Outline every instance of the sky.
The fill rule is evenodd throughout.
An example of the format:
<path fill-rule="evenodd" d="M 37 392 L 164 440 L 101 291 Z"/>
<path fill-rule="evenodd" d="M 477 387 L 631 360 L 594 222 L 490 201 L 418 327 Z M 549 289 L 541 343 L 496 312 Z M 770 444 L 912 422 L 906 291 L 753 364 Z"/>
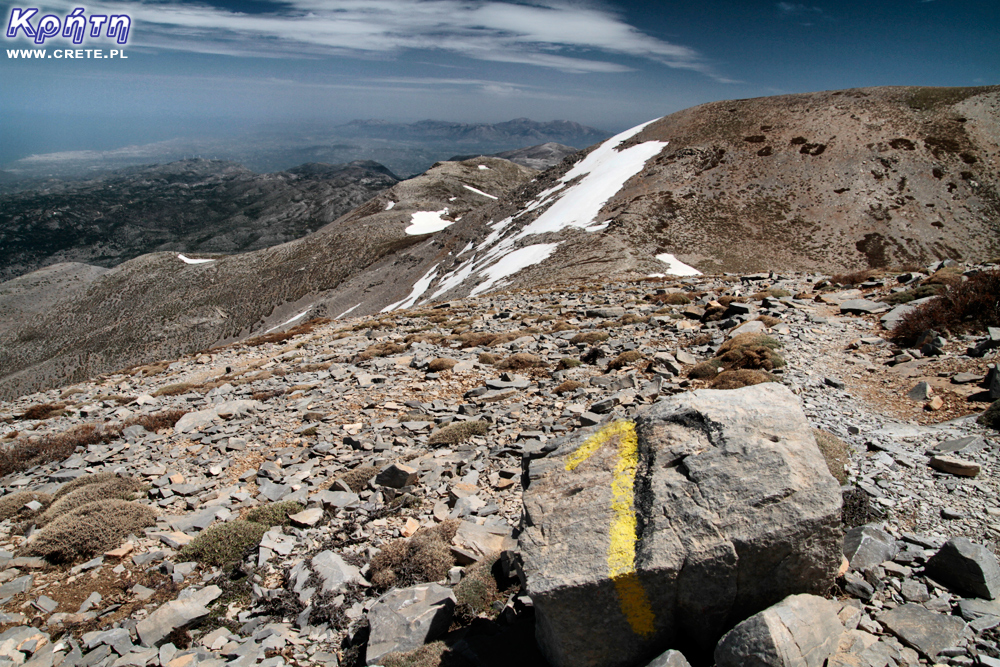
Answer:
<path fill-rule="evenodd" d="M 766 0 L 550 1 L 511 2 L 470 0 L 152 0 L 140 2 L 69 0 L 23 0 L 16 5 L 0 0 L 0 16 L 9 29 L 13 7 L 38 9 L 32 25 L 48 14 L 63 19 L 82 3 L 86 15 L 128 15 L 131 21 L 127 42 L 86 33 L 78 46 L 58 35 L 37 44 L 20 29 L 13 39 L 4 32 L 0 66 L 0 164 L 34 153 L 85 149 L 102 150 L 178 137 L 223 135 L 262 124 L 279 125 L 302 121 L 328 123 L 374 118 L 400 122 L 434 119 L 465 122 L 497 122 L 525 116 L 538 121 L 571 120 L 612 132 L 695 105 L 716 100 L 879 85 L 971 86 L 1000 84 L 1000 2 L 993 0 L 817 0 L 804 3 Z M 123 52 L 126 58 L 59 58 L 52 55 L 67 48 Z M 45 59 L 11 58 L 11 50 L 47 49 Z"/>

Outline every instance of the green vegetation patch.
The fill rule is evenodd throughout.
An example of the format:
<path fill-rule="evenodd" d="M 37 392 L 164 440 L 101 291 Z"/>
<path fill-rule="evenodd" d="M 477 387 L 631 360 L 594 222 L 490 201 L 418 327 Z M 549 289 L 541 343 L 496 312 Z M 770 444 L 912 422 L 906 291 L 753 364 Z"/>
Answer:
<path fill-rule="evenodd" d="M 386 590 L 394 586 L 403 587 L 418 584 L 438 581 L 446 577 L 450 568 L 455 564 L 450 546 L 458 529 L 458 520 L 449 520 L 435 526 L 418 530 L 411 538 L 395 540 L 386 545 L 372 560 L 370 564 L 371 583 L 379 590 Z"/>
<path fill-rule="evenodd" d="M 828 469 L 841 485 L 847 484 L 847 477 L 845 469 L 849 461 L 849 447 L 844 441 L 831 433 L 818 429 L 813 430 L 814 435 L 818 446 L 826 462 Z"/>
<path fill-rule="evenodd" d="M 290 525 L 289 514 L 295 514 L 304 510 L 305 506 L 295 501 L 290 500 L 270 503 L 253 508 L 243 517 L 248 521 L 264 525 L 270 528 L 279 525 Z"/>
<path fill-rule="evenodd" d="M 428 441 L 428 445 L 455 445 L 465 441 L 474 436 L 484 436 L 488 431 L 488 422 L 481 420 L 470 421 L 454 422 L 443 427 L 432 433 Z"/>
<path fill-rule="evenodd" d="M 258 545 L 269 527 L 263 524 L 245 520 L 236 520 L 214 525 L 201 532 L 194 540 L 181 549 L 180 557 L 185 560 L 192 560 L 208 565 L 222 567 L 242 560 L 247 551 Z"/>
<path fill-rule="evenodd" d="M 20 549 L 18 556 L 39 556 L 57 564 L 77 562 L 118 547 L 131 534 L 142 535 L 144 528 L 155 524 L 156 511 L 147 506 L 123 500 L 114 499 L 92 502 L 72 510 L 49 523 Z"/>

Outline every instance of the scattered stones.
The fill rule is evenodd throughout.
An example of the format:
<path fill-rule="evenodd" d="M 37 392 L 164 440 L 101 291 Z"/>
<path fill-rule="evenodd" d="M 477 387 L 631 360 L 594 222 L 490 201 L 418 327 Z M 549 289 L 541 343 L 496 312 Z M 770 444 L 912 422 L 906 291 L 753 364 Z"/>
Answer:
<path fill-rule="evenodd" d="M 975 477 L 981 472 L 981 466 L 977 463 L 950 456 L 942 456 L 938 455 L 931 458 L 929 464 L 935 469 L 953 475 L 965 477 Z"/>

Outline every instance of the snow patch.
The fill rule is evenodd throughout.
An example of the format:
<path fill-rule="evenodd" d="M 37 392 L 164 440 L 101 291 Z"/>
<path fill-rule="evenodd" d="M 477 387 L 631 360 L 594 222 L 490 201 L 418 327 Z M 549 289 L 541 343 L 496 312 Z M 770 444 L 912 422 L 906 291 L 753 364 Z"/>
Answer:
<path fill-rule="evenodd" d="M 362 305 L 361 303 L 358 304 L 348 309 L 336 317 L 335 319 L 340 319 L 344 317 Z"/>
<path fill-rule="evenodd" d="M 668 253 L 656 255 L 656 259 L 668 265 L 667 273 L 670 275 L 681 276 L 693 276 L 702 275 L 702 273 L 693 267 L 682 262 L 673 255 Z"/>
<path fill-rule="evenodd" d="M 481 170 L 491 170 L 490 167 L 489 167 L 485 165 L 478 165 L 478 169 Z"/>
<path fill-rule="evenodd" d="M 178 254 L 177 258 L 186 264 L 200 264 L 207 263 L 215 261 L 214 259 L 193 259 L 188 257 L 183 254 Z"/>
<path fill-rule="evenodd" d="M 296 315 L 284 322 L 264 332 L 266 334 L 270 333 L 274 331 L 290 324 L 302 318 L 310 312 L 311 307 Z"/>
<path fill-rule="evenodd" d="M 453 221 L 443 219 L 443 216 L 448 214 L 448 209 L 447 207 L 440 211 L 424 211 L 413 213 L 411 219 L 411 224 L 405 229 L 405 233 L 409 235 L 419 235 L 437 232 L 442 230 L 453 224 Z"/>
<path fill-rule="evenodd" d="M 499 281 L 515 274 L 525 268 L 539 263 L 547 259 L 558 247 L 559 243 L 547 243 L 545 244 L 537 244 L 523 247 L 504 256 L 491 266 L 479 272 L 480 276 L 486 275 L 486 280 L 480 283 L 470 292 L 470 296 L 475 296 L 489 289 Z"/>
<path fill-rule="evenodd" d="M 498 200 L 498 196 L 491 195 L 471 186 L 463 184 L 463 187 L 475 193 L 489 198 L 493 200 Z"/>
<path fill-rule="evenodd" d="M 402 300 L 385 307 L 380 312 L 388 312 L 402 308 L 407 308 L 413 305 L 420 296 L 426 291 L 437 275 L 436 271 L 437 263 L 421 278 L 415 283 L 409 296 Z"/>
<path fill-rule="evenodd" d="M 473 248 L 474 246 L 472 242 L 471 241 L 458 253 L 457 253 L 456 257 L 461 255 L 467 252 Z"/>
<path fill-rule="evenodd" d="M 390 210 L 394 207 L 396 202 L 391 200 L 387 202 L 387 204 L 385 210 Z"/>
<path fill-rule="evenodd" d="M 517 238 L 523 238 L 529 235 L 561 231 L 569 227 L 581 228 L 591 232 L 606 228 L 608 223 L 594 223 L 603 206 L 620 191 L 626 182 L 642 170 L 648 160 L 660 153 L 668 142 L 649 141 L 621 150 L 616 150 L 619 145 L 640 132 L 654 120 L 650 121 L 613 137 L 602 144 L 566 173 L 560 180 L 560 184 L 548 190 L 529 206 L 528 211 L 544 205 L 551 196 L 562 189 L 562 195 L 533 222 L 522 229 Z M 562 188 L 572 180 L 582 177 L 580 181 L 567 189 Z"/>

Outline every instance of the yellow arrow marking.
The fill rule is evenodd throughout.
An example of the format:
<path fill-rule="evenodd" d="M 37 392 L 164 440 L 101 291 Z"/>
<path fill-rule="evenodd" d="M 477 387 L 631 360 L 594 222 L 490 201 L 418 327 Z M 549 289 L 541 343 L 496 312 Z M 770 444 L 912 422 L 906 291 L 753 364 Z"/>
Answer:
<path fill-rule="evenodd" d="M 590 437 L 569 458 L 565 466 L 567 471 L 572 471 L 612 439 L 618 439 L 618 456 L 613 472 L 611 491 L 611 508 L 613 516 L 609 529 L 608 573 L 615 585 L 622 611 L 634 632 L 645 637 L 651 636 L 655 631 L 655 617 L 648 599 L 635 570 L 635 550 L 637 521 L 634 506 L 634 482 L 638 467 L 638 442 L 634 421 L 618 421 L 606 426 Z"/>

